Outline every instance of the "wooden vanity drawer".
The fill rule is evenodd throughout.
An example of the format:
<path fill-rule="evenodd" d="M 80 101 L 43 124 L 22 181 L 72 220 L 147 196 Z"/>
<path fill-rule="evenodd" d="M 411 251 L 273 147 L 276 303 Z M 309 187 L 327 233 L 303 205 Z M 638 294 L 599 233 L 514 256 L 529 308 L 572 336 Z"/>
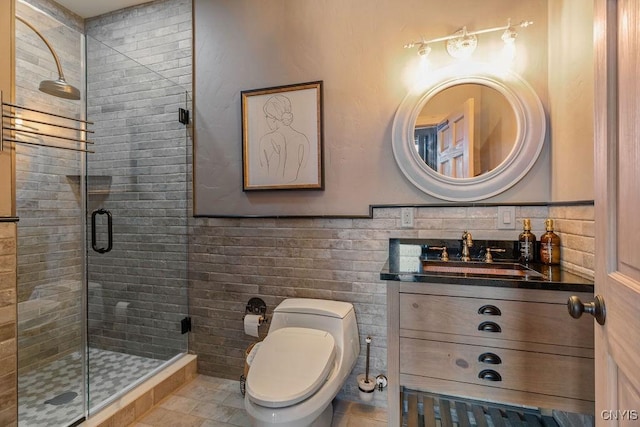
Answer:
<path fill-rule="evenodd" d="M 593 323 L 576 321 L 569 316 L 565 303 L 550 303 L 464 297 L 422 294 L 400 293 L 400 329 L 417 330 L 516 341 L 587 348 L 593 348 Z"/>
<path fill-rule="evenodd" d="M 406 374 L 424 377 L 424 385 L 428 390 L 429 378 L 460 382 L 460 392 L 464 394 L 465 383 L 541 394 L 590 401 L 594 400 L 594 371 L 592 358 L 578 357 L 554 354 L 532 352 L 453 343 L 406 338 L 400 338 L 400 353 L 402 357 L 400 368 L 401 374 Z"/>

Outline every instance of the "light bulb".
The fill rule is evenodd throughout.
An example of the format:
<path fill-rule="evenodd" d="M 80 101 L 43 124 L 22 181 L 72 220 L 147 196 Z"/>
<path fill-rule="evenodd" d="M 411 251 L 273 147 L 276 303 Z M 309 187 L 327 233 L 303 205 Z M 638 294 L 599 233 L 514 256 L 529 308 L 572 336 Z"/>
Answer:
<path fill-rule="evenodd" d="M 452 57 L 457 58 L 469 58 L 475 50 L 477 45 L 477 39 L 475 35 L 470 35 L 466 34 L 463 36 L 454 38 L 448 40 L 446 44 L 446 48 L 448 52 Z"/>
<path fill-rule="evenodd" d="M 431 47 L 426 44 L 421 44 L 419 48 L 418 53 L 421 56 L 427 56 L 429 55 L 431 51 Z"/>
<path fill-rule="evenodd" d="M 501 38 L 505 43 L 506 44 L 514 44 L 517 36 L 517 33 L 513 27 L 508 27 L 504 32 L 501 37 Z"/>
<path fill-rule="evenodd" d="M 446 40 L 446 47 L 447 51 L 452 57 L 460 59 L 469 58 L 475 50 L 477 45 L 477 37 L 472 34 L 468 34 L 466 27 L 463 27 L 453 35 L 457 36 Z"/>

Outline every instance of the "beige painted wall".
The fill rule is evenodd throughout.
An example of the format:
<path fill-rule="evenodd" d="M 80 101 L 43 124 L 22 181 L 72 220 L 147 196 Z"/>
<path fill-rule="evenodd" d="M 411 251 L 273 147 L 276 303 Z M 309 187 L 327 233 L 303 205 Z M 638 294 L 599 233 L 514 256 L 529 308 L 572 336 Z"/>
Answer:
<path fill-rule="evenodd" d="M 476 29 L 505 25 L 507 19 L 535 21 L 534 25 L 521 31 L 518 40 L 519 53 L 513 68 L 534 87 L 547 109 L 547 0 L 514 1 L 510 0 L 456 0 L 456 7 L 433 7 L 433 3 L 420 0 L 383 0 L 372 2 L 365 0 L 330 0 L 319 2 L 312 0 L 269 0 L 260 2 L 241 0 L 216 2 L 195 0 L 195 123 L 196 129 L 195 164 L 195 214 L 200 215 L 367 215 L 370 204 L 425 204 L 442 202 L 417 190 L 402 174 L 395 162 L 391 147 L 391 128 L 395 111 L 420 74 L 420 61 L 416 50 L 403 49 L 404 43 L 424 37 L 428 39 L 450 34 L 463 25 Z M 240 91 L 315 80 L 324 80 L 325 191 L 242 192 Z M 550 168 L 546 147 L 539 161 L 520 184 L 486 201 L 507 202 L 548 201 L 550 192 Z M 501 48 L 500 33 L 481 36 L 475 60 L 489 62 Z M 432 69 L 450 65 L 454 60 L 445 54 L 443 44 L 435 44 L 430 57 Z"/>
<path fill-rule="evenodd" d="M 594 200 L 594 186 L 593 99 L 593 2 L 582 0 L 549 0 L 549 114 L 551 125 L 551 157 L 552 161 L 551 178 L 551 201 Z"/>

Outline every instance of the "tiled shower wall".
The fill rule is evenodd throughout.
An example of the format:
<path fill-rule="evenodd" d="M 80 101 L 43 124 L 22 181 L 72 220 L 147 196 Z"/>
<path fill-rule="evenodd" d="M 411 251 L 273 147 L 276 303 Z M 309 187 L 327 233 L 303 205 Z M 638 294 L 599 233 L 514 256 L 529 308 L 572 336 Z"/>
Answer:
<path fill-rule="evenodd" d="M 459 238 L 463 230 L 470 230 L 477 239 L 515 240 L 522 229 L 496 231 L 497 207 L 425 207 L 415 209 L 415 228 L 401 228 L 399 208 L 375 208 L 371 219 L 196 219 L 190 234 L 190 311 L 193 321 L 190 350 L 198 355 L 199 372 L 209 375 L 236 379 L 243 373 L 245 350 L 255 339 L 243 333 L 243 317 L 247 301 L 253 297 L 264 298 L 270 313 L 281 300 L 288 297 L 309 297 L 348 301 L 354 304 L 360 333 L 361 351 L 358 363 L 341 394 L 344 399 L 357 400 L 356 374 L 365 372 L 365 337 L 372 336 L 370 369 L 372 374 L 386 373 L 386 285 L 378 276 L 388 257 L 388 239 L 394 237 L 417 238 Z M 544 221 L 548 216 L 556 218 L 556 230 L 562 239 L 565 268 L 571 268 L 589 277 L 593 276 L 593 206 L 572 206 L 552 207 L 516 207 L 516 215 L 519 225 L 523 218 L 531 218 L 533 231 L 538 237 L 544 233 Z M 374 404 L 386 407 L 386 393 L 376 393 Z"/>
<path fill-rule="evenodd" d="M 79 176 L 83 166 L 80 154 L 72 151 L 16 144 L 16 208 L 18 218 L 18 323 L 19 369 L 24 372 L 76 350 L 81 343 L 80 296 L 84 261 L 82 255 L 84 235 L 80 220 L 84 210 L 80 194 Z M 20 22 L 16 22 L 16 104 L 75 118 L 82 118 L 82 102 L 61 99 L 39 92 L 38 87 L 41 80 L 57 78 L 56 66 L 47 47 L 32 30 Z M 34 26 L 48 39 L 59 56 L 67 81 L 77 87 L 83 87 L 82 40 L 78 20 L 67 14 L 58 14 L 64 25 L 22 2 L 16 2 L 17 14 Z M 25 121 L 19 128 L 78 138 L 77 132 L 66 131 Z M 22 135 L 18 138 L 26 141 L 65 146 L 75 145 L 54 138 Z M 18 109 L 17 113 L 23 117 L 56 122 L 68 126 L 75 125 L 70 121 L 54 119 Z M 46 1 L 43 6 L 52 11 Z M 41 2 L 31 1 L 37 7 Z"/>
<path fill-rule="evenodd" d="M 87 63 L 88 118 L 95 122 L 96 153 L 88 157 L 88 207 L 90 212 L 100 208 L 108 209 L 113 215 L 113 251 L 103 254 L 89 251 L 89 346 L 160 359 L 167 359 L 186 350 L 186 337 L 180 334 L 180 320 L 187 316 L 187 242 L 188 152 L 190 143 L 185 126 L 178 122 L 178 107 L 187 108 L 187 96 L 191 83 L 191 2 L 187 0 L 166 0 L 153 2 L 103 15 L 86 22 L 88 54 Z M 98 247 L 106 247 L 106 223 L 97 221 Z"/>

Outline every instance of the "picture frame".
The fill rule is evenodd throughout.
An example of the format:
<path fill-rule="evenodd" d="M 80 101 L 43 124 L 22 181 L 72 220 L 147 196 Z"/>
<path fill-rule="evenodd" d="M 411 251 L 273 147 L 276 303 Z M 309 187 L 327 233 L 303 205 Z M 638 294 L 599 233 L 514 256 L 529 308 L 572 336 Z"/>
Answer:
<path fill-rule="evenodd" d="M 323 157 L 323 81 L 316 81 L 289 85 L 241 91 L 243 183 L 243 191 L 266 190 L 324 190 Z"/>

